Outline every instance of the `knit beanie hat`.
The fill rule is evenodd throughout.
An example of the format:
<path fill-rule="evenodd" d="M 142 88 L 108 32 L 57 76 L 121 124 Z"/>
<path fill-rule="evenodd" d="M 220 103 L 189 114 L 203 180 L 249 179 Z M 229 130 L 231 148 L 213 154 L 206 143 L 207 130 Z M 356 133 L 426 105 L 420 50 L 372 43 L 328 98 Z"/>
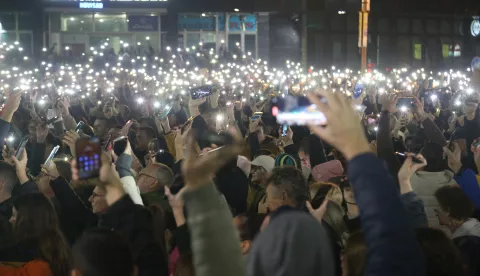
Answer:
<path fill-rule="evenodd" d="M 284 153 L 283 153 L 279 155 L 278 155 L 275 160 L 275 167 L 292 166 L 297 167 L 297 163 L 295 159 L 295 158 L 288 154 Z"/>

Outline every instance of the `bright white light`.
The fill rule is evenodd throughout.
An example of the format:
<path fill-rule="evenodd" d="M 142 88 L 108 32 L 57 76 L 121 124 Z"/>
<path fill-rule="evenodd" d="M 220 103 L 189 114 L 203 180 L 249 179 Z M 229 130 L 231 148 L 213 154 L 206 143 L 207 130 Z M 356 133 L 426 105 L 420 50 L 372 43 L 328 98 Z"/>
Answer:
<path fill-rule="evenodd" d="M 160 103 L 158 102 L 154 102 L 153 106 L 156 108 L 159 108 L 160 107 Z"/>
<path fill-rule="evenodd" d="M 460 106 L 461 105 L 461 101 L 460 100 L 456 100 L 455 102 L 455 106 Z"/>
<path fill-rule="evenodd" d="M 222 114 L 217 114 L 216 119 L 217 121 L 222 122 L 224 118 Z"/>
<path fill-rule="evenodd" d="M 7 142 L 12 143 L 15 141 L 15 137 L 12 135 L 11 135 L 7 138 Z"/>
<path fill-rule="evenodd" d="M 45 104 L 47 102 L 43 99 L 40 99 L 38 102 L 40 106 L 41 104 L 41 106 Z"/>
<path fill-rule="evenodd" d="M 435 94 L 434 94 L 430 96 L 431 100 L 434 101 L 438 99 L 437 95 Z"/>
<path fill-rule="evenodd" d="M 407 112 L 408 110 L 409 109 L 405 106 L 401 106 L 403 107 L 400 107 L 400 111 L 403 112 Z"/>
<path fill-rule="evenodd" d="M 346 14 L 346 11 L 342 10 L 339 10 L 338 13 L 339 15 L 343 15 Z"/>
<path fill-rule="evenodd" d="M 234 9 L 235 12 L 239 12 L 240 10 L 237 8 Z"/>
<path fill-rule="evenodd" d="M 140 97 L 140 98 L 137 99 L 138 104 L 142 104 L 144 101 L 144 99 Z"/>
<path fill-rule="evenodd" d="M 378 131 L 378 127 L 374 127 L 374 131 Z"/>
<path fill-rule="evenodd" d="M 469 88 L 467 89 L 466 90 L 467 95 L 468 94 L 472 94 L 474 92 L 473 88 Z"/>

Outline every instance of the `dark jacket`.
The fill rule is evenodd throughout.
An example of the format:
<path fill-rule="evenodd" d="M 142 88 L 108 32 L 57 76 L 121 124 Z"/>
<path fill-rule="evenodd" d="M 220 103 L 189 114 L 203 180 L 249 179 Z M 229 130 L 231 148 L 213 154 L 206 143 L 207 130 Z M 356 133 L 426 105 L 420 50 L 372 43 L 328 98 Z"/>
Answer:
<path fill-rule="evenodd" d="M 139 276 L 168 276 L 168 264 L 165 250 L 160 244 L 156 242 L 152 230 L 152 218 L 150 212 L 142 206 L 134 204 L 129 195 L 125 195 L 119 200 L 110 206 L 102 218 L 102 227 L 115 231 L 121 235 L 129 241 L 131 247 L 135 262 L 138 268 Z"/>
<path fill-rule="evenodd" d="M 480 275 L 480 222 L 475 219 L 470 219 L 460 226 L 453 234 L 453 241 L 456 246 L 459 250 L 464 264 L 468 266 L 468 275 L 475 276 Z"/>
<path fill-rule="evenodd" d="M 248 275 L 255 276 L 274 276 L 293 275 L 312 276 L 316 275 L 329 276 L 335 275 L 335 264 L 329 239 L 326 230 L 311 215 L 303 211 L 294 209 L 287 207 L 283 207 L 271 215 L 270 222 L 266 229 L 258 235 L 254 242 L 248 257 L 247 268 Z"/>
<path fill-rule="evenodd" d="M 427 217 L 425 211 L 423 200 L 417 197 L 414 192 L 410 192 L 405 194 L 400 195 L 400 197 L 409 217 L 410 225 L 414 228 L 428 227 L 428 222 Z"/>
<path fill-rule="evenodd" d="M 360 217 L 368 250 L 365 275 L 371 276 L 375 275 L 382 276 L 387 275 L 391 276 L 417 275 L 425 276 L 424 256 L 417 242 L 414 231 L 410 225 L 407 213 L 400 199 L 393 179 L 389 176 L 380 159 L 369 153 L 354 157 L 349 163 L 349 176 L 360 212 Z"/>

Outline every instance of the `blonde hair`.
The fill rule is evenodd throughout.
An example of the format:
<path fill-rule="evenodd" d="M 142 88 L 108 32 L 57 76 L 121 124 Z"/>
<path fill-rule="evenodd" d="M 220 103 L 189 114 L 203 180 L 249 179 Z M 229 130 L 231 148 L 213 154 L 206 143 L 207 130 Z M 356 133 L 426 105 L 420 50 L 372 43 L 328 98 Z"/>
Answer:
<path fill-rule="evenodd" d="M 314 183 L 310 185 L 310 188 L 311 198 L 314 199 L 318 191 L 323 188 L 328 187 L 329 187 L 329 189 L 326 195 L 326 199 L 330 200 L 336 203 L 341 206 L 342 206 L 343 202 L 343 198 L 342 193 L 340 187 L 333 183 L 327 182 L 314 182 Z"/>

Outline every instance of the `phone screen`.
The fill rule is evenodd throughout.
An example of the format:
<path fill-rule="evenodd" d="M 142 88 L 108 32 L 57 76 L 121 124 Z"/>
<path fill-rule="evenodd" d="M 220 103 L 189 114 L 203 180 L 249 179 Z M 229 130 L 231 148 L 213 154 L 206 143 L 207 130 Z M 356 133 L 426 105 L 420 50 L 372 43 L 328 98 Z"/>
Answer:
<path fill-rule="evenodd" d="M 49 163 L 54 157 L 58 151 L 60 147 L 59 145 L 58 145 L 54 147 L 51 152 L 44 164 L 44 165 L 48 165 Z"/>
<path fill-rule="evenodd" d="M 24 136 L 21 140 L 19 144 L 19 146 L 15 154 L 15 157 L 18 159 L 16 160 L 20 160 L 20 159 L 22 155 L 26 145 L 29 139 L 29 136 Z"/>
<path fill-rule="evenodd" d="M 77 123 L 75 130 L 76 133 L 77 131 L 77 133 L 81 130 L 82 130 L 85 124 L 83 121 L 81 121 Z"/>
<path fill-rule="evenodd" d="M 212 86 L 211 86 L 205 85 L 207 86 L 202 86 L 194 88 L 193 87 L 190 91 L 192 99 L 199 99 L 207 97 L 211 95 L 212 93 Z"/>
<path fill-rule="evenodd" d="M 289 95 L 282 98 L 274 98 L 272 101 L 273 105 L 272 110 L 272 115 L 276 117 L 278 124 L 299 125 L 306 125 L 308 124 L 323 125 L 327 123 L 327 120 L 324 114 L 317 109 L 316 105 L 311 103 L 306 97 L 302 96 L 298 97 Z"/>
<path fill-rule="evenodd" d="M 287 135 L 288 131 L 288 126 L 287 124 L 283 124 L 282 127 L 282 131 L 281 136 L 283 137 Z"/>
<path fill-rule="evenodd" d="M 264 112 L 255 112 L 251 118 L 252 121 L 256 121 L 258 118 L 262 117 L 263 113 Z"/>
<path fill-rule="evenodd" d="M 79 173 L 79 179 L 87 179 L 97 177 L 99 176 L 99 172 L 101 165 L 101 150 L 100 139 L 96 137 L 92 137 L 90 138 L 82 138 L 76 141 L 76 146 L 77 166 Z"/>
<path fill-rule="evenodd" d="M 415 101 L 413 97 L 402 97 L 404 98 L 399 98 L 397 101 L 397 108 L 402 109 L 410 109 L 415 107 Z"/>

